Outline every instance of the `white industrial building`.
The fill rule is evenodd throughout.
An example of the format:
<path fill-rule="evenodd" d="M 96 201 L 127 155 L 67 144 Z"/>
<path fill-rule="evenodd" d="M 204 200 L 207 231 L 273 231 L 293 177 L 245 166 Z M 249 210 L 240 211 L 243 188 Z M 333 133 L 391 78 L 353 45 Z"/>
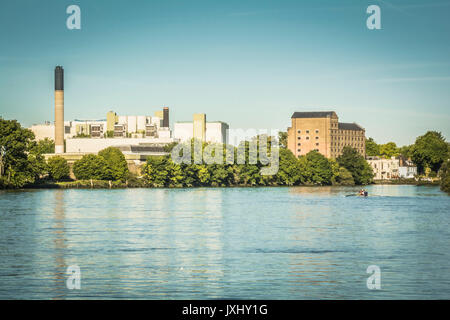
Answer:
<path fill-rule="evenodd" d="M 166 139 L 171 138 L 171 131 L 169 127 L 163 126 L 163 118 L 160 116 L 141 116 L 117 115 L 112 112 L 107 112 L 107 119 L 95 120 L 73 120 L 64 122 L 64 139 L 78 137 L 105 138 L 156 138 L 160 137 Z M 49 121 L 43 124 L 37 124 L 30 127 L 30 130 L 34 132 L 37 141 L 47 138 L 55 140 L 55 125 Z M 162 111 L 155 114 L 163 115 Z"/>
<path fill-rule="evenodd" d="M 223 122 L 217 121 L 215 122 L 206 122 L 204 135 L 205 137 L 205 142 L 216 143 L 221 143 L 228 144 L 228 133 L 229 125 Z M 194 122 L 176 122 L 174 125 L 174 130 L 173 135 L 174 139 L 182 142 L 190 140 L 194 137 Z M 201 136 L 195 136 L 196 139 L 201 139 Z"/>
<path fill-rule="evenodd" d="M 55 126 L 53 123 L 47 122 L 43 124 L 35 124 L 30 127 L 30 130 L 34 133 L 35 137 L 35 140 L 40 141 L 38 140 L 43 140 L 46 138 L 53 140 L 55 140 Z M 64 123 L 65 131 L 64 138 L 67 138 L 71 136 L 70 130 L 71 126 L 70 121 L 65 121 Z"/>

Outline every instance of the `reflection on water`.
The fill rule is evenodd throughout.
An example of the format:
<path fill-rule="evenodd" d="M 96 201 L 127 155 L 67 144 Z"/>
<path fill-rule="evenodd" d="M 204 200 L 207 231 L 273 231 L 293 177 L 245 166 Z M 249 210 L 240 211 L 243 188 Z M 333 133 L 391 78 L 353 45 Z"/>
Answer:
<path fill-rule="evenodd" d="M 64 190 L 55 190 L 54 193 L 55 200 L 54 211 L 54 219 L 53 227 L 51 233 L 53 234 L 54 250 L 53 250 L 55 265 L 54 280 L 55 294 L 54 298 L 59 299 L 64 298 L 66 293 L 65 279 L 65 271 L 67 267 L 65 263 L 64 256 L 66 251 L 65 236 L 65 230 L 64 223 L 65 219 L 64 206 Z"/>
<path fill-rule="evenodd" d="M 185 189 L 75 190 L 42 190 L 0 193 L 0 298 L 62 299 L 87 298 L 197 299 L 236 298 L 262 299 L 345 298 L 359 299 L 400 298 L 450 298 L 450 234 L 448 230 L 450 198 L 434 187 L 396 186 L 374 186 L 367 187 L 370 197 L 345 197 L 358 192 L 358 187 L 235 188 Z M 372 291 L 366 288 L 366 267 L 373 264 L 380 266 L 382 274 L 382 291 Z M 66 268 L 77 264 L 81 269 L 81 290 L 67 290 L 66 285 Z"/>

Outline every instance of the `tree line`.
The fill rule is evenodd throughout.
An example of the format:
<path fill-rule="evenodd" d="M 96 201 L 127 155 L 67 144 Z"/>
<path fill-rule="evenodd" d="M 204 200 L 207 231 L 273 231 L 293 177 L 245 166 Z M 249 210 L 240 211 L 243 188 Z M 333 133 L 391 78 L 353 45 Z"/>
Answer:
<path fill-rule="evenodd" d="M 249 160 L 249 141 L 244 142 L 246 160 L 244 164 L 233 163 L 213 164 L 200 163 L 178 164 L 173 162 L 171 156 L 150 156 L 141 168 L 141 173 L 139 177 L 130 172 L 123 153 L 117 148 L 109 147 L 96 154 L 87 154 L 73 164 L 72 171 L 76 179 L 82 181 L 87 180 L 106 181 L 131 182 L 136 186 L 149 187 L 251 186 L 339 185 L 360 185 L 371 184 L 374 172 L 362 155 L 350 147 L 345 147 L 342 154 L 337 159 L 328 159 L 315 150 L 297 159 L 286 145 L 286 133 L 281 132 L 279 137 L 269 137 L 269 144 L 261 146 L 256 136 L 258 148 L 265 147 L 271 152 L 270 139 L 278 139 L 279 167 L 275 175 L 261 175 L 263 165 L 259 162 L 252 164 Z M 56 182 L 70 180 L 70 169 L 66 160 L 59 156 L 54 156 L 45 161 L 43 153 L 54 153 L 54 142 L 46 138 L 38 142 L 34 141 L 34 134 L 28 129 L 22 128 L 16 120 L 4 120 L 0 118 L 0 188 L 19 188 L 27 185 L 51 181 Z M 440 133 L 431 131 L 416 139 L 416 144 L 398 149 L 395 144 L 378 145 L 370 137 L 366 142 L 367 155 L 389 156 L 402 155 L 412 158 L 422 172 L 428 168 L 441 175 L 442 189 L 446 191 L 450 189 L 448 144 Z M 173 143 L 165 147 L 165 152 L 170 152 L 177 144 Z M 223 145 L 225 158 L 227 148 Z M 206 147 L 208 143 L 203 143 L 202 148 Z"/>
<path fill-rule="evenodd" d="M 432 131 L 428 131 L 424 135 L 417 137 L 414 144 L 399 147 L 393 142 L 389 142 L 385 144 L 377 144 L 372 138 L 366 139 L 366 156 L 377 156 L 387 158 L 402 156 L 408 159 L 411 159 L 418 169 L 419 174 L 426 174 L 433 177 L 438 175 L 443 163 L 449 159 L 450 153 L 450 144 L 446 141 L 444 136 L 440 132 Z"/>
<path fill-rule="evenodd" d="M 272 175 L 262 175 L 261 170 L 263 166 L 259 160 L 253 165 L 249 159 L 249 142 L 243 142 L 245 146 L 245 164 L 238 164 L 236 160 L 232 163 L 214 164 L 200 163 L 196 164 L 192 162 L 188 164 L 183 163 L 179 164 L 173 162 L 171 156 L 157 157 L 149 157 L 142 170 L 143 177 L 148 185 L 154 187 L 188 187 L 211 186 L 215 187 L 238 186 L 285 186 L 308 185 L 343 185 L 368 184 L 372 182 L 373 173 L 371 168 L 362 156 L 355 150 L 349 147 L 345 149 L 342 156 L 336 159 L 328 159 L 315 150 L 297 159 L 292 152 L 286 148 L 280 147 L 278 151 L 279 155 L 278 171 Z M 227 148 L 224 146 L 223 157 L 227 156 Z M 237 154 L 235 147 L 230 147 L 235 149 L 233 155 Z M 203 147 L 208 146 L 204 142 Z M 258 148 L 262 147 L 258 143 Z"/>

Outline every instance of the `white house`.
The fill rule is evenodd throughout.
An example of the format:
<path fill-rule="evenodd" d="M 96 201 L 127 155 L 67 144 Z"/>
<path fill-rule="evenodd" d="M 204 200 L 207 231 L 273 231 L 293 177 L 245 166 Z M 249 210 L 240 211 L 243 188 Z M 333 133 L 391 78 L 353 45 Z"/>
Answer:
<path fill-rule="evenodd" d="M 407 160 L 402 157 L 392 157 L 388 159 L 377 157 L 367 157 L 367 161 L 373 169 L 374 175 L 374 180 L 389 180 L 403 178 L 414 178 L 417 173 L 417 168 L 411 161 Z"/>

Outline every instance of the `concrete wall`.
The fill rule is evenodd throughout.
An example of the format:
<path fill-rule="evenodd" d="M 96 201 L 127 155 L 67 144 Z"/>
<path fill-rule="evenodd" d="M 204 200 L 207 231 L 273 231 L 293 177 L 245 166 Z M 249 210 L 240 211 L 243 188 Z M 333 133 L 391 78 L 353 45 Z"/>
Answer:
<path fill-rule="evenodd" d="M 183 141 L 187 141 L 193 138 L 193 123 L 191 122 L 178 122 L 174 124 L 174 135 L 173 135 L 175 139 L 178 139 L 183 142 Z"/>
<path fill-rule="evenodd" d="M 137 116 L 137 131 L 145 131 L 146 127 L 144 126 L 146 126 L 147 118 L 146 116 Z"/>
<path fill-rule="evenodd" d="M 221 122 L 206 122 L 205 140 L 206 142 L 221 143 L 228 143 L 228 131 L 229 127 L 228 124 Z M 173 137 L 182 141 L 188 141 L 194 137 L 194 124 L 191 122 L 179 122 L 174 124 L 174 133 Z"/>
<path fill-rule="evenodd" d="M 38 125 L 33 125 L 29 128 L 35 135 L 35 139 L 36 141 L 43 140 L 46 138 L 48 138 L 52 140 L 55 140 L 55 128 L 54 124 L 36 124 Z M 72 130 L 71 123 L 70 121 L 65 121 L 64 124 L 64 132 L 68 126 L 71 130 L 70 134 L 69 132 L 64 134 L 64 138 L 66 139 L 75 135 L 75 129 Z"/>
<path fill-rule="evenodd" d="M 228 139 L 228 134 L 227 129 L 229 128 L 228 125 L 222 122 L 207 122 L 206 125 L 206 136 L 205 140 L 208 142 L 219 143 L 227 143 Z"/>
<path fill-rule="evenodd" d="M 97 153 L 102 150 L 106 148 L 111 146 L 130 145 L 137 145 L 141 143 L 169 143 L 174 141 L 170 138 L 107 138 L 97 139 L 83 138 L 77 139 L 66 139 L 66 153 Z"/>
<path fill-rule="evenodd" d="M 128 116 L 128 123 L 127 121 L 128 126 L 127 127 L 128 133 L 133 133 L 137 131 L 137 116 Z"/>

